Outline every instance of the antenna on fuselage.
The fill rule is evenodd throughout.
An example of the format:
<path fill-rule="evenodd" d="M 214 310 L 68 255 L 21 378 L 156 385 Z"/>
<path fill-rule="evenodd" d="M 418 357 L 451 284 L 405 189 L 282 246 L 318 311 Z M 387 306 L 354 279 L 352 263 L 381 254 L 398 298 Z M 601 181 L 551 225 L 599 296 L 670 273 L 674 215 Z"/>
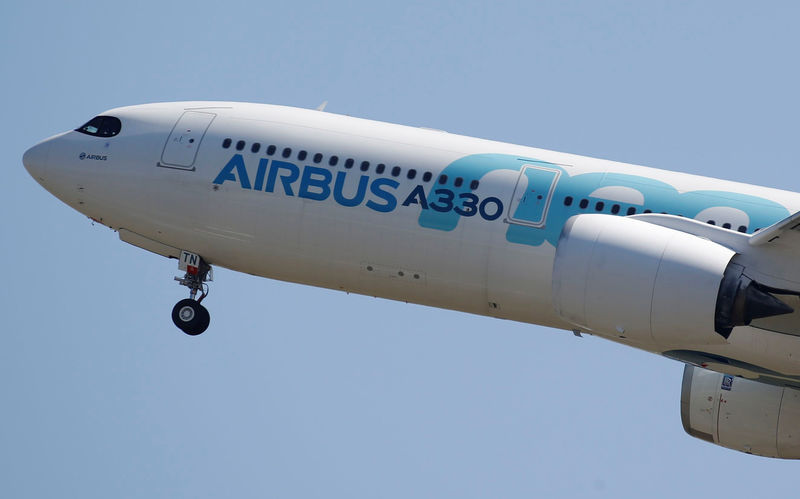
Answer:
<path fill-rule="evenodd" d="M 324 111 L 329 101 L 325 100 L 315 109 L 318 111 Z"/>

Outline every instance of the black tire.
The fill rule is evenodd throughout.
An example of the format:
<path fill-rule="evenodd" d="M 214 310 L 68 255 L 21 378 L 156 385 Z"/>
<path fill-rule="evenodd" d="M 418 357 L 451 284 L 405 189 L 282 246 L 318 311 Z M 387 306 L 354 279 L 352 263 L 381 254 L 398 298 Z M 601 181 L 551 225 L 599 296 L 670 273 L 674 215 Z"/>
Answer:
<path fill-rule="evenodd" d="M 210 314 L 206 308 L 198 303 L 199 311 L 199 315 L 197 327 L 198 332 L 194 334 L 199 334 L 205 331 L 208 327 L 210 323 Z"/>
<path fill-rule="evenodd" d="M 175 325 L 185 333 L 193 336 L 198 335 L 206 330 L 210 322 L 210 315 L 206 308 L 193 299 L 183 299 L 174 306 L 172 312 L 172 319 Z"/>

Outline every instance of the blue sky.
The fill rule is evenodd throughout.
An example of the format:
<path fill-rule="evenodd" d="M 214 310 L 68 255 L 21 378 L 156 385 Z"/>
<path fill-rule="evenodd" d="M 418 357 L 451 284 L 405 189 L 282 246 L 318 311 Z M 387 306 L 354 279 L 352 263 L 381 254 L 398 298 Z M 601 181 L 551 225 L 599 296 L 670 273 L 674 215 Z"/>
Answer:
<path fill-rule="evenodd" d="M 200 338 L 185 337 L 169 321 L 171 306 L 186 293 L 172 281 L 176 263 L 131 247 L 50 196 L 27 175 L 20 162 L 25 149 L 46 136 L 77 126 L 108 108 L 154 101 L 220 99 L 314 107 L 327 99 L 328 111 L 800 191 L 797 173 L 799 4 L 792 2 L 567 1 L 483 4 L 472 2 L 17 2 L 7 6 L 0 21 L 5 116 L 0 151 L 6 179 L 1 185 L 3 282 L 0 301 L 0 497 L 460 497 L 669 497 L 708 494 L 731 497 L 796 495 L 796 463 L 758 458 L 718 448 L 685 435 L 679 420 L 681 364 L 595 338 L 574 338 L 571 333 L 267 280 L 218 269 L 207 304 L 212 312 L 212 328 Z"/>

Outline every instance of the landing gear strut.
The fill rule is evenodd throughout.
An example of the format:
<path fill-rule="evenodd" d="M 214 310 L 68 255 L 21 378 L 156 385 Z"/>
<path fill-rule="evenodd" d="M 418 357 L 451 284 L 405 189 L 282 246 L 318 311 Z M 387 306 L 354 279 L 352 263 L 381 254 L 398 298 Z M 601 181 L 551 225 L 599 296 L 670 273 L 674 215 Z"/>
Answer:
<path fill-rule="evenodd" d="M 204 282 L 213 280 L 210 266 L 198 255 L 184 251 L 182 251 L 179 261 L 179 269 L 187 271 L 183 277 L 174 277 L 180 284 L 189 288 L 191 297 L 179 301 L 172 309 L 172 319 L 175 325 L 185 333 L 192 336 L 201 334 L 208 328 L 210 321 L 210 315 L 207 309 L 201 305 L 202 300 L 208 295 L 208 285 Z M 200 291 L 199 299 L 197 296 Z"/>

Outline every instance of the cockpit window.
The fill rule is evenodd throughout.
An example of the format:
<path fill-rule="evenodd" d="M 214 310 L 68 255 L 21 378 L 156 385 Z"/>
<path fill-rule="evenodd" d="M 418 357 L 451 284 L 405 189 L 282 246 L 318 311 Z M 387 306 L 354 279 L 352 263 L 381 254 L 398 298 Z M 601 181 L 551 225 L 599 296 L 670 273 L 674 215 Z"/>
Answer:
<path fill-rule="evenodd" d="M 121 129 L 121 122 L 118 118 L 110 116 L 97 116 L 82 126 L 74 130 L 88 135 L 107 138 L 117 135 Z"/>

